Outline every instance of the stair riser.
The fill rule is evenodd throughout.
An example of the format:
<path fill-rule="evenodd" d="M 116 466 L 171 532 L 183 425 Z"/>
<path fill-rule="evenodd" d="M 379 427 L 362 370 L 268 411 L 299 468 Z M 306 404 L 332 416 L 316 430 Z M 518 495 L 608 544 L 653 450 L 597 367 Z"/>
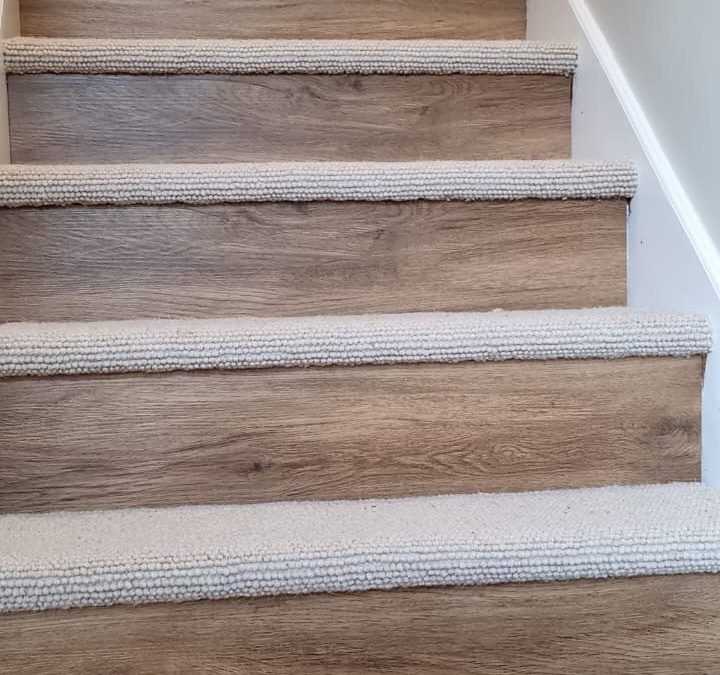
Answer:
<path fill-rule="evenodd" d="M 570 152 L 570 79 L 562 76 L 538 75 L 366 75 L 302 75 L 156 76 L 21 75 L 8 77 L 12 158 L 15 163 L 170 162 L 314 160 L 521 159 L 567 158 Z"/>
<path fill-rule="evenodd" d="M 662 675 L 714 672 L 717 665 L 716 637 L 720 628 L 717 607 L 720 597 L 718 580 L 713 574 L 629 579 L 512 585 L 253 599 L 8 615 L 0 623 L 1 672 L 21 675 L 42 672 L 94 673 L 111 670 L 151 675 L 167 672 L 238 672 L 238 664 L 251 663 L 248 672 L 261 674 L 330 673 L 362 674 L 391 672 L 412 675 L 462 672 L 483 675 L 568 673 Z"/>
<path fill-rule="evenodd" d="M 0 249 L 0 313 L 5 321 L 88 321 L 138 318 L 293 315 L 546 308 L 623 305 L 625 301 L 625 200 L 530 201 L 510 202 L 348 202 L 233 204 L 210 206 L 12 209 L 1 212 Z"/>
<path fill-rule="evenodd" d="M 210 38 L 385 38 L 403 38 L 523 39 L 525 35 L 525 0 L 445 0 L 441 3 L 431 0 L 407 0 L 389 3 L 385 0 L 293 0 L 282 2 L 275 0 L 208 0 L 201 2 L 178 2 L 174 0 L 154 0 L 151 6 L 145 0 L 107 0 L 100 2 L 85 0 L 20 0 L 23 34 L 57 37 Z"/>
<path fill-rule="evenodd" d="M 214 503 L 249 503 L 278 500 L 389 497 L 455 492 L 500 491 L 696 480 L 699 476 L 699 398 L 702 357 L 572 361 L 304 369 L 99 377 L 6 380 L 0 383 L 0 467 L 0 512 L 12 512 Z"/>

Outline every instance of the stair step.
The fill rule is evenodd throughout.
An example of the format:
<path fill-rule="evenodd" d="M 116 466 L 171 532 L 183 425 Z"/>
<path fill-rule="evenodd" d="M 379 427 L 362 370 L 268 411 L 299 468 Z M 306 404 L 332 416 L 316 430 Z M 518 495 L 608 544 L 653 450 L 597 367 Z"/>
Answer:
<path fill-rule="evenodd" d="M 0 327 L 0 386 L 0 464 L 5 468 L 0 493 L 0 512 L 256 502 L 301 499 L 397 497 L 445 492 L 499 491 L 699 479 L 700 396 L 703 367 L 702 356 L 710 346 L 711 334 L 707 319 L 696 315 L 610 310 L 290 318 L 7 325 Z M 84 377 L 27 378 L 16 375 L 79 375 Z M 177 368 L 196 372 L 159 373 Z"/>
<path fill-rule="evenodd" d="M 698 484 L 673 484 L 664 486 L 616 487 L 528 493 L 425 497 L 404 500 L 288 503 L 258 505 L 3 516 L 0 520 L 0 612 L 12 611 L 325 592 L 344 592 L 399 588 L 720 572 L 720 492 Z"/>
<path fill-rule="evenodd" d="M 36 206 L 160 204 L 213 204 L 235 202 L 257 202 L 460 200 L 583 199 L 631 198 L 637 186 L 637 171 L 633 163 L 624 161 L 518 160 L 508 161 L 322 162 L 283 162 L 202 164 L 14 165 L 0 166 L 0 206 L 10 208 Z"/>
<path fill-rule="evenodd" d="M 439 313 L 392 315 L 332 316 L 288 318 L 250 318 L 202 320 L 144 320 L 109 322 L 23 323 L 0 325 L 0 377 L 133 372 L 164 372 L 176 370 L 240 369 L 342 365 L 424 363 L 453 363 L 475 361 L 616 358 L 639 356 L 688 356 L 708 352 L 713 334 L 707 317 L 698 314 L 609 308 L 605 309 L 471 313 Z"/>
<path fill-rule="evenodd" d="M 179 3 L 175 0 L 154 0 L 151 7 L 141 0 L 115 0 L 101 3 L 84 0 L 20 0 L 20 7 L 24 34 L 64 37 L 108 37 L 127 36 L 148 38 L 177 37 L 200 38 L 359 38 L 373 37 L 394 38 L 445 38 L 452 37 L 475 38 L 521 38 L 525 36 L 525 0 L 444 0 L 439 4 L 434 0 L 406 0 L 389 3 L 383 0 L 285 0 L 281 4 L 274 0 L 209 0 Z"/>
<path fill-rule="evenodd" d="M 118 319 L 328 314 L 566 308 L 624 305 L 626 298 L 626 198 L 635 191 L 635 167 L 627 162 L 537 162 L 304 163 L 247 165 L 11 166 L 0 169 L 0 204 L 14 209 L 4 213 L 0 241 L 0 267 L 4 272 L 0 295 L 0 315 L 7 321 L 94 321 Z M 114 208 L 71 208 L 77 202 Z"/>
<path fill-rule="evenodd" d="M 525 41 L 443 40 L 97 40 L 14 38 L 2 42 L 5 70 L 11 74 L 55 73 L 60 74 L 268 74 L 409 74 L 569 75 L 574 72 L 577 60 L 577 48 L 571 44 Z"/>
<path fill-rule="evenodd" d="M 518 41 L 180 41 L 36 40 L 21 38 L 5 42 L 4 52 L 11 74 L 8 79 L 12 157 L 15 163 L 57 163 L 181 161 L 533 159 L 570 156 L 571 74 L 577 58 L 574 46 Z"/>

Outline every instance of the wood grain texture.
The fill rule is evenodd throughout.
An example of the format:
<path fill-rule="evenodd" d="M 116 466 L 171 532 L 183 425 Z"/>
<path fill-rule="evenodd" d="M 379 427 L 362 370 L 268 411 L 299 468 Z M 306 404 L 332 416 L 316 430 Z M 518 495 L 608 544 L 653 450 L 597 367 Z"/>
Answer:
<path fill-rule="evenodd" d="M 396 161 L 426 159 L 536 159 L 570 157 L 570 79 L 562 76 L 412 76 L 266 75 L 242 76 L 142 76 L 25 75 L 8 77 L 12 159 L 15 163 L 197 162 L 305 160 Z"/>
<path fill-rule="evenodd" d="M 299 315 L 352 313 L 550 308 L 624 305 L 626 300 L 625 201 L 530 201 L 515 202 L 283 203 L 161 207 L 13 209 L 0 212 L 0 314 L 4 321 L 50 321 L 251 315 Z"/>
<path fill-rule="evenodd" d="M 84 0 L 20 0 L 23 34 L 56 37 L 165 38 L 320 38 L 363 38 L 378 39 L 429 38 L 482 39 L 525 39 L 525 0 L 419 0 L 300 0 L 197 0 L 180 2 L 173 0 Z"/>
<path fill-rule="evenodd" d="M 702 357 L 645 359 L 394 366 L 20 379 L 0 381 L 0 512 L 179 505 L 189 503 L 246 503 L 279 500 L 385 497 L 474 491 L 505 491 L 694 480 L 699 478 L 699 416 Z"/>
<path fill-rule="evenodd" d="M 720 631 L 720 578 L 711 574 L 610 580 L 500 585 L 492 587 L 450 588 L 238 600 L 77 610 L 11 615 L 0 618 L 0 674 L 31 675 L 42 673 L 165 675 L 180 673 L 222 673 L 226 675 L 275 675 L 309 673 L 316 675 L 364 675 L 375 673 L 406 675 L 577 675 L 711 675 L 717 673 L 720 660 L 717 636 Z"/>

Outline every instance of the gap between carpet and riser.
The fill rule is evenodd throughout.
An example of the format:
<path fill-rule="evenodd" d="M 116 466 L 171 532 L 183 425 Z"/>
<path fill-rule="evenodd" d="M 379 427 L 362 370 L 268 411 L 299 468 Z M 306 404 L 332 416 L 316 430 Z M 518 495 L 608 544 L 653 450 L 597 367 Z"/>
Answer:
<path fill-rule="evenodd" d="M 284 162 L 201 164 L 48 165 L 9 165 L 0 167 L 0 207 L 61 206 L 65 205 L 210 204 L 233 202 L 304 201 L 520 200 L 525 199 L 608 199 L 633 197 L 637 183 L 637 173 L 633 164 L 626 162 L 590 162 L 562 160 L 521 161 L 323 162 Z"/>
<path fill-rule="evenodd" d="M 468 585 L 690 573 L 720 572 L 720 492 L 697 483 L 681 484 L 595 488 L 539 492 L 440 496 L 385 500 L 280 503 L 244 506 L 209 506 L 0 516 L 0 612 L 120 604 L 429 586 Z"/>
<path fill-rule="evenodd" d="M 548 42 L 475 40 L 213 40 L 172 40 L 11 38 L 3 43 L 2 49 L 8 74 L 46 73 L 125 74 L 249 74 L 258 73 L 357 74 L 513 74 L 572 75 L 578 62 L 576 48 L 570 44 Z"/>
<path fill-rule="evenodd" d="M 712 343 L 712 329 L 707 319 L 699 314 L 603 308 L 583 310 L 511 311 L 268 318 L 248 317 L 242 318 L 51 323 L 11 323 L 0 326 L 0 377 L 12 376 L 257 368 L 409 363 L 602 358 L 621 358 L 639 356 L 688 356 L 707 353 Z"/>

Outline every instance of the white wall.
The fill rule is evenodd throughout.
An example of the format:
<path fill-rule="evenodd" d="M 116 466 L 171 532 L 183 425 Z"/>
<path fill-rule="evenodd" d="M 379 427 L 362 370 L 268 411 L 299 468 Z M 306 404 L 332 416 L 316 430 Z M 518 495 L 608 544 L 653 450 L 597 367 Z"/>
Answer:
<path fill-rule="evenodd" d="M 2 60 L 0 57 L 0 164 L 9 163 L 10 159 L 7 95 L 5 74 L 3 68 Z M 0 0 L 0 39 L 17 35 L 20 33 L 19 11 L 18 6 L 18 0 Z"/>
<path fill-rule="evenodd" d="M 718 77 L 709 75 L 708 60 L 692 47 L 687 48 L 697 62 L 687 56 L 653 53 L 650 43 L 661 49 L 664 40 L 649 29 L 650 22 L 671 25 L 674 19 L 654 17 L 636 31 L 625 11 L 662 12 L 667 4 L 673 11 L 707 8 L 710 14 L 699 19 L 717 27 L 718 0 L 528 0 L 528 38 L 577 42 L 579 50 L 579 66 L 573 90 L 573 156 L 577 158 L 628 158 L 636 162 L 641 180 L 628 218 L 628 301 L 631 306 L 699 311 L 712 317 L 716 330 L 716 347 L 708 360 L 703 391 L 702 424 L 703 480 L 720 487 L 720 341 L 717 336 L 720 325 L 720 255 L 711 235 L 718 218 L 711 206 L 720 187 L 708 188 L 706 171 L 714 171 L 715 183 L 720 183 L 720 172 L 708 166 L 704 144 L 716 146 L 720 135 L 720 115 L 706 110 L 686 110 L 688 117 L 676 116 L 685 99 L 704 105 L 718 94 Z M 678 20 L 672 39 L 674 43 L 688 45 L 698 38 L 698 33 L 688 20 Z M 664 59 L 682 58 L 686 69 L 703 73 L 702 77 L 677 75 L 669 88 L 664 70 L 672 68 Z M 597 13 L 612 15 L 608 36 L 593 10 L 599 5 L 603 8 Z M 632 75 L 644 81 L 637 85 Z M 701 118 L 708 122 L 700 129 Z"/>
<path fill-rule="evenodd" d="M 617 58 L 675 171 L 716 243 L 720 244 L 720 103 L 720 0 L 586 0 L 588 5 Z"/>

